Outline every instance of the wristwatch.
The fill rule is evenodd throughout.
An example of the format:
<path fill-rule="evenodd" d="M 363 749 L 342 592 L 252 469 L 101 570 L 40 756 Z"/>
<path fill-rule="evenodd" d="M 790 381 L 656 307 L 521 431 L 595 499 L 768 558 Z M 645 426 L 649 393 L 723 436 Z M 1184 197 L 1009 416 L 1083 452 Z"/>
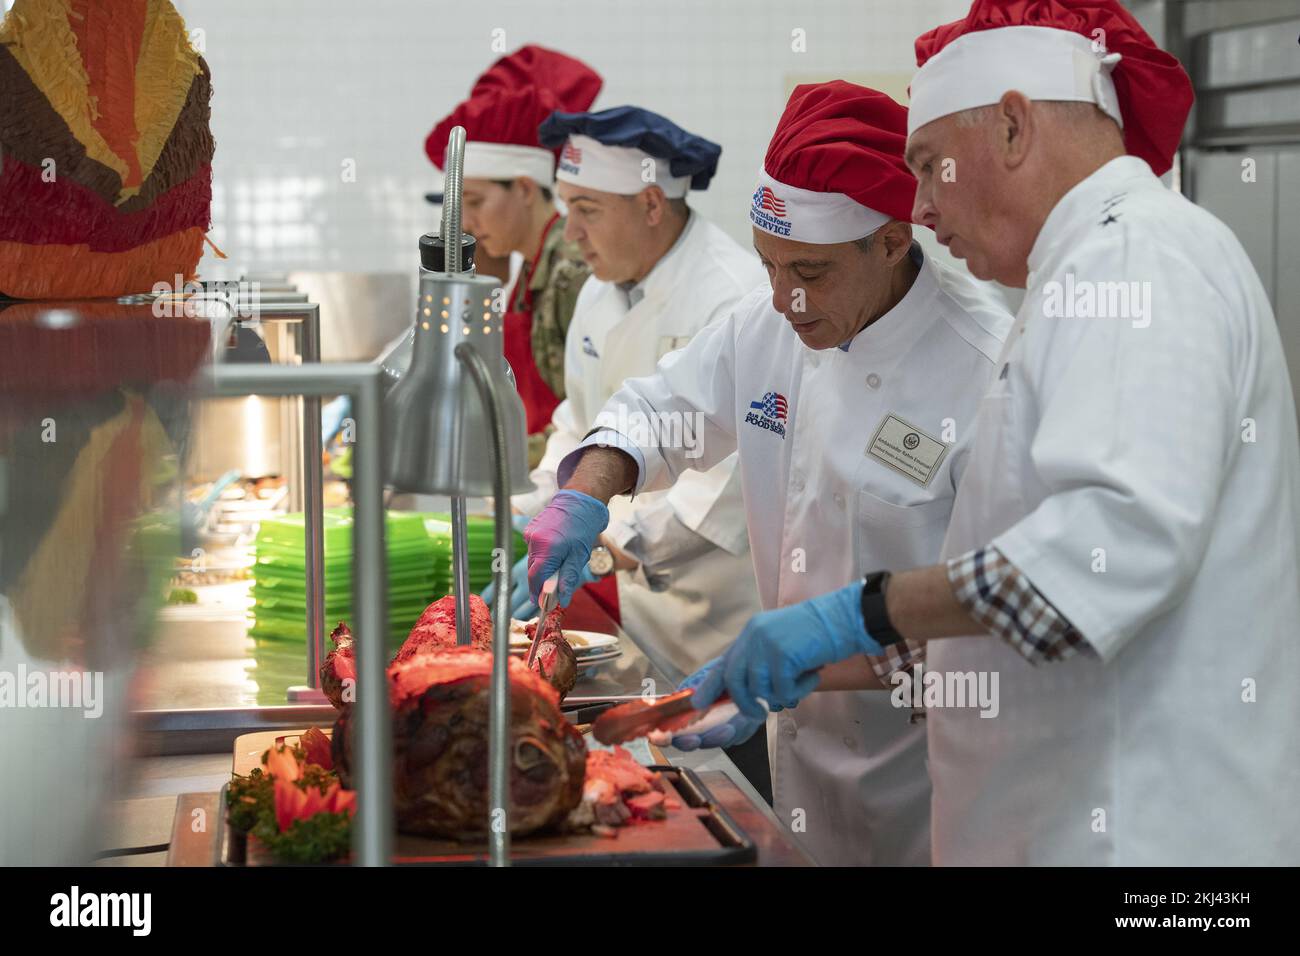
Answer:
<path fill-rule="evenodd" d="M 885 600 L 885 594 L 891 575 L 890 571 L 879 571 L 866 575 L 861 596 L 861 604 L 866 632 L 883 647 L 903 641 L 902 635 L 895 630 L 888 616 Z"/>
<path fill-rule="evenodd" d="M 598 580 L 606 577 L 614 571 L 614 559 L 610 550 L 599 544 L 592 548 L 587 567 Z"/>

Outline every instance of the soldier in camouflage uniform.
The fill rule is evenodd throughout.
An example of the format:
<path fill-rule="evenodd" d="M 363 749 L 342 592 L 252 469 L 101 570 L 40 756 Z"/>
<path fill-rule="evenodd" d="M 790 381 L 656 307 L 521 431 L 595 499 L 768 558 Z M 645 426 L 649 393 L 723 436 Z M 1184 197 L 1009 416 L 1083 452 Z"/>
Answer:
<path fill-rule="evenodd" d="M 590 273 L 576 244 L 564 240 L 565 219 L 556 217 L 546 230 L 536 268 L 529 274 L 531 263 L 525 262 L 516 283 L 508 309 L 523 309 L 525 288 L 531 291 L 533 317 L 531 343 L 533 360 L 542 379 L 560 402 L 565 398 L 564 369 L 565 341 L 579 292 Z M 543 430 L 528 436 L 529 470 L 538 465 L 544 452 L 547 438 L 554 428 L 548 423 Z"/>

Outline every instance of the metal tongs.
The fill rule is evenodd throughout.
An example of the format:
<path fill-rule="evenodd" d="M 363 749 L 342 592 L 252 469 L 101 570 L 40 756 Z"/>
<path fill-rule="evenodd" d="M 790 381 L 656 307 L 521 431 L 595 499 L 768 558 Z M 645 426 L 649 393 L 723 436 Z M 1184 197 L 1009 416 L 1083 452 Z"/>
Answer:
<path fill-rule="evenodd" d="M 694 689 L 686 689 L 661 698 L 653 703 L 638 700 L 612 707 L 599 716 L 592 725 L 592 734 L 598 742 L 607 745 L 619 744 L 657 731 L 670 732 L 683 729 L 716 713 L 719 708 L 730 708 L 729 718 L 737 708 L 726 693 L 707 708 L 698 711 L 693 704 Z"/>

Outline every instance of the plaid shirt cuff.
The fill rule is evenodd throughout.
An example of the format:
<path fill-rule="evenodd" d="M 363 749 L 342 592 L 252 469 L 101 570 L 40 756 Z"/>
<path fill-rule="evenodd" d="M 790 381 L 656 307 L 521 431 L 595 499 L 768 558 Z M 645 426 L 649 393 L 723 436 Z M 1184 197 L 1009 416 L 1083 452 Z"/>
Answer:
<path fill-rule="evenodd" d="M 891 686 L 891 676 L 898 671 L 911 673 L 913 666 L 925 660 L 925 644 L 909 642 L 905 639 L 885 647 L 883 656 L 867 656 L 868 661 L 877 677 L 886 687 Z"/>
<path fill-rule="evenodd" d="M 1095 657 L 1095 652 L 1081 633 L 1042 596 L 1028 579 L 994 547 L 975 549 L 947 563 L 947 576 L 954 595 L 973 618 L 993 635 L 1002 639 L 1033 664 L 1063 660 L 1082 652 Z"/>

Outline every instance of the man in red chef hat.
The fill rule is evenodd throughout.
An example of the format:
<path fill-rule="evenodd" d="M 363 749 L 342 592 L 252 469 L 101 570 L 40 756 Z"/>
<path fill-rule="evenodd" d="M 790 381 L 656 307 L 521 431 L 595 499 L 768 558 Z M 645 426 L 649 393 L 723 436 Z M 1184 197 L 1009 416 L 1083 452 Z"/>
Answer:
<path fill-rule="evenodd" d="M 469 96 L 433 129 L 425 144 L 428 157 L 442 169 L 451 129 L 462 125 L 468 134 L 464 160 L 464 227 L 489 257 L 500 258 L 518 254 L 523 260 L 509 291 L 504 322 L 504 349 L 525 408 L 531 468 L 540 462 L 552 413 L 564 397 L 564 343 L 579 291 L 589 273 L 577 246 L 564 240 L 564 222 L 553 202 L 555 164 L 559 150 L 542 147 L 538 138 L 538 125 L 555 110 L 583 112 L 592 105 L 603 83 L 599 75 L 579 60 L 530 44 L 502 58 L 477 80 Z"/>
<path fill-rule="evenodd" d="M 557 469 L 561 489 L 527 529 L 531 593 L 558 570 L 562 603 L 608 515 L 605 504 L 616 494 L 666 489 L 687 469 L 707 469 L 737 451 L 750 545 L 763 612 L 751 618 L 735 647 L 748 647 L 754 633 L 779 635 L 838 658 L 872 655 L 882 675 L 910 665 L 902 644 L 885 649 L 861 627 L 865 572 L 937 561 L 956 488 L 966 467 L 977 406 L 1011 320 L 990 289 L 922 254 L 909 224 L 915 181 L 903 163 L 907 111 L 885 94 L 841 81 L 796 87 L 771 140 L 749 208 L 754 243 L 769 277 L 730 312 L 659 363 L 654 375 L 626 380 L 595 418 L 597 428 Z M 826 864 L 923 864 L 929 861 L 929 799 L 924 730 L 890 695 L 829 679 L 801 703 L 815 681 L 765 688 L 763 702 L 784 710 L 773 723 L 773 791 L 775 813 L 817 861 Z M 765 711 L 752 695 L 736 698 L 745 711 L 702 733 L 684 729 L 672 740 L 681 749 L 737 745 L 763 727 Z M 699 416 L 698 457 L 655 436 L 634 434 L 637 422 L 665 415 Z M 732 659 L 730 650 L 691 675 L 683 685 L 704 688 L 721 682 Z M 879 580 L 868 580 L 866 597 L 878 594 Z"/>
<path fill-rule="evenodd" d="M 895 636 L 947 686 L 965 675 L 1000 677 L 996 717 L 940 696 L 927 710 L 934 861 L 939 864 L 1275 865 L 1300 863 L 1300 830 L 1293 822 L 1300 795 L 1300 691 L 1290 676 L 1299 673 L 1300 451 L 1292 390 L 1273 312 L 1249 259 L 1228 227 L 1161 184 L 1157 176 L 1169 169 L 1193 95 L 1184 71 L 1115 0 L 1048 0 L 996 3 L 979 0 L 963 19 L 919 38 L 906 157 L 919 180 L 913 213 L 979 275 L 1027 290 L 980 411 L 973 450 L 954 504 L 941 564 L 881 563 L 894 572 L 882 594 L 863 601 L 866 633 Z M 814 668 L 856 666 L 836 650 L 850 642 L 796 632 L 774 617 L 733 645 L 724 677 L 696 694 L 702 704 L 725 689 L 742 702 L 792 682 L 807 688 Z M 857 623 L 830 626 L 854 635 Z"/>

